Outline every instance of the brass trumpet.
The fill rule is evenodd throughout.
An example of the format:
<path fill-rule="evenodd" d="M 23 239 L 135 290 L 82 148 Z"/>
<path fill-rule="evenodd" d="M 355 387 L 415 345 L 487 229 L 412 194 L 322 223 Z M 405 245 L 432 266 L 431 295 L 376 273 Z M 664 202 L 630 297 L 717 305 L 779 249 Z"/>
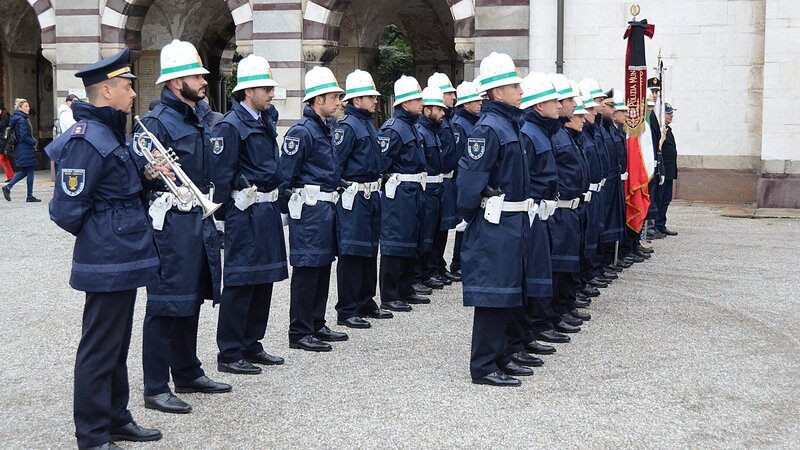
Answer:
<path fill-rule="evenodd" d="M 179 209 L 186 211 L 190 210 L 194 201 L 202 207 L 204 219 L 213 214 L 222 204 L 215 203 L 204 194 L 185 173 L 177 162 L 178 158 L 172 148 L 165 149 L 163 145 L 145 126 L 137 114 L 133 120 L 151 140 L 162 156 L 157 157 L 146 147 L 138 146 L 149 163 L 146 167 L 150 175 L 154 178 L 160 177 L 164 182 L 169 190 L 177 199 Z M 180 186 L 174 181 L 159 171 L 154 167 L 162 164 L 169 168 L 180 182 Z M 139 144 L 135 141 L 134 146 Z"/>

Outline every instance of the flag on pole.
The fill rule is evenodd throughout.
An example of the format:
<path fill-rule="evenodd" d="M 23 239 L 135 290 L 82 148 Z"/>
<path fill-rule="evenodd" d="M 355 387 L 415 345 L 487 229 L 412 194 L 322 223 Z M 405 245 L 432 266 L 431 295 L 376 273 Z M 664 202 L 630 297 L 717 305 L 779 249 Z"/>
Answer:
<path fill-rule="evenodd" d="M 627 132 L 628 178 L 625 182 L 626 212 L 626 225 L 638 234 L 641 230 L 651 201 L 648 190 L 649 178 L 643 156 L 643 150 L 648 147 L 652 153 L 652 138 L 646 125 L 647 119 L 647 72 L 644 39 L 645 36 L 652 38 L 655 29 L 655 25 L 648 25 L 647 20 L 637 21 L 632 19 L 622 38 L 628 40 L 626 55 L 626 77 L 625 102 L 629 110 L 629 115 L 626 122 Z M 645 146 L 645 141 L 649 142 L 650 146 Z"/>

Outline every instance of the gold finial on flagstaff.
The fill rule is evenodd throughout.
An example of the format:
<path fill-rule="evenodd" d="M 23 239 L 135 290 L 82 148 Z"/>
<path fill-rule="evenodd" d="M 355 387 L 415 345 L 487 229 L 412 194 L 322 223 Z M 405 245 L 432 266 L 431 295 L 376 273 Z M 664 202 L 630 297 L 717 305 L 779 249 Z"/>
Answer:
<path fill-rule="evenodd" d="M 633 4 L 630 9 L 630 13 L 632 14 L 633 18 L 634 22 L 635 21 L 640 12 L 640 6 L 637 4 Z"/>

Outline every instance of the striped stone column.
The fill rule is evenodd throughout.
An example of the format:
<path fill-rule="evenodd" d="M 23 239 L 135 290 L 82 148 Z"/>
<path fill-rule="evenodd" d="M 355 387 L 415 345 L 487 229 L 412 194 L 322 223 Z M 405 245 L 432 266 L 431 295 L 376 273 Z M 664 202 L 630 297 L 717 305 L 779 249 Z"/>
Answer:
<path fill-rule="evenodd" d="M 57 106 L 71 90 L 83 91 L 83 85 L 81 81 L 74 77 L 75 72 L 90 64 L 95 63 L 101 56 L 100 11 L 96 3 L 77 0 L 59 0 L 54 11 L 55 32 L 54 43 L 56 58 L 54 62 L 56 84 Z"/>

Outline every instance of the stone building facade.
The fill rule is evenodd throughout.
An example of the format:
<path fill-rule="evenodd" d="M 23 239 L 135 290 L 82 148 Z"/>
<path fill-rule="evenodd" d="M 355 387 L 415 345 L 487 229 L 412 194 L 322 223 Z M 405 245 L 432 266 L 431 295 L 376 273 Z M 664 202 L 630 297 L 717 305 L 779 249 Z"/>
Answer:
<path fill-rule="evenodd" d="M 604 87 L 622 87 L 625 44 L 621 37 L 629 17 L 630 2 L 615 0 L 133 0 L 4 0 L 0 9 L 0 97 L 9 105 L 16 96 L 32 100 L 34 125 L 43 141 L 49 136 L 55 109 L 69 92 L 81 92 L 80 82 L 72 76 L 81 68 L 126 46 L 134 50 L 139 98 L 135 109 L 142 114 L 158 91 L 153 83 L 159 71 L 158 50 L 174 37 L 195 43 L 211 73 L 209 95 L 213 106 L 224 110 L 224 79 L 230 75 L 233 52 L 266 56 L 282 89 L 275 103 L 281 114 L 280 126 L 285 129 L 300 115 L 304 72 L 317 64 L 331 67 L 342 82 L 353 68 L 375 70 L 378 40 L 387 24 L 397 25 L 410 41 L 415 61 L 414 74 L 423 82 L 435 70 L 447 72 L 455 82 L 473 78 L 481 58 L 496 50 L 512 55 L 521 71 L 562 72 L 572 78 L 596 77 Z M 800 207 L 800 148 L 800 119 L 795 110 L 800 98 L 800 47 L 792 43 L 800 42 L 800 2 L 793 0 L 674 0 L 667 2 L 641 2 L 641 17 L 657 25 L 655 36 L 648 44 L 648 63 L 654 67 L 659 50 L 665 62 L 665 98 L 678 109 L 673 126 L 678 141 L 680 174 L 676 189 L 679 198 L 757 203 L 762 206 Z"/>

